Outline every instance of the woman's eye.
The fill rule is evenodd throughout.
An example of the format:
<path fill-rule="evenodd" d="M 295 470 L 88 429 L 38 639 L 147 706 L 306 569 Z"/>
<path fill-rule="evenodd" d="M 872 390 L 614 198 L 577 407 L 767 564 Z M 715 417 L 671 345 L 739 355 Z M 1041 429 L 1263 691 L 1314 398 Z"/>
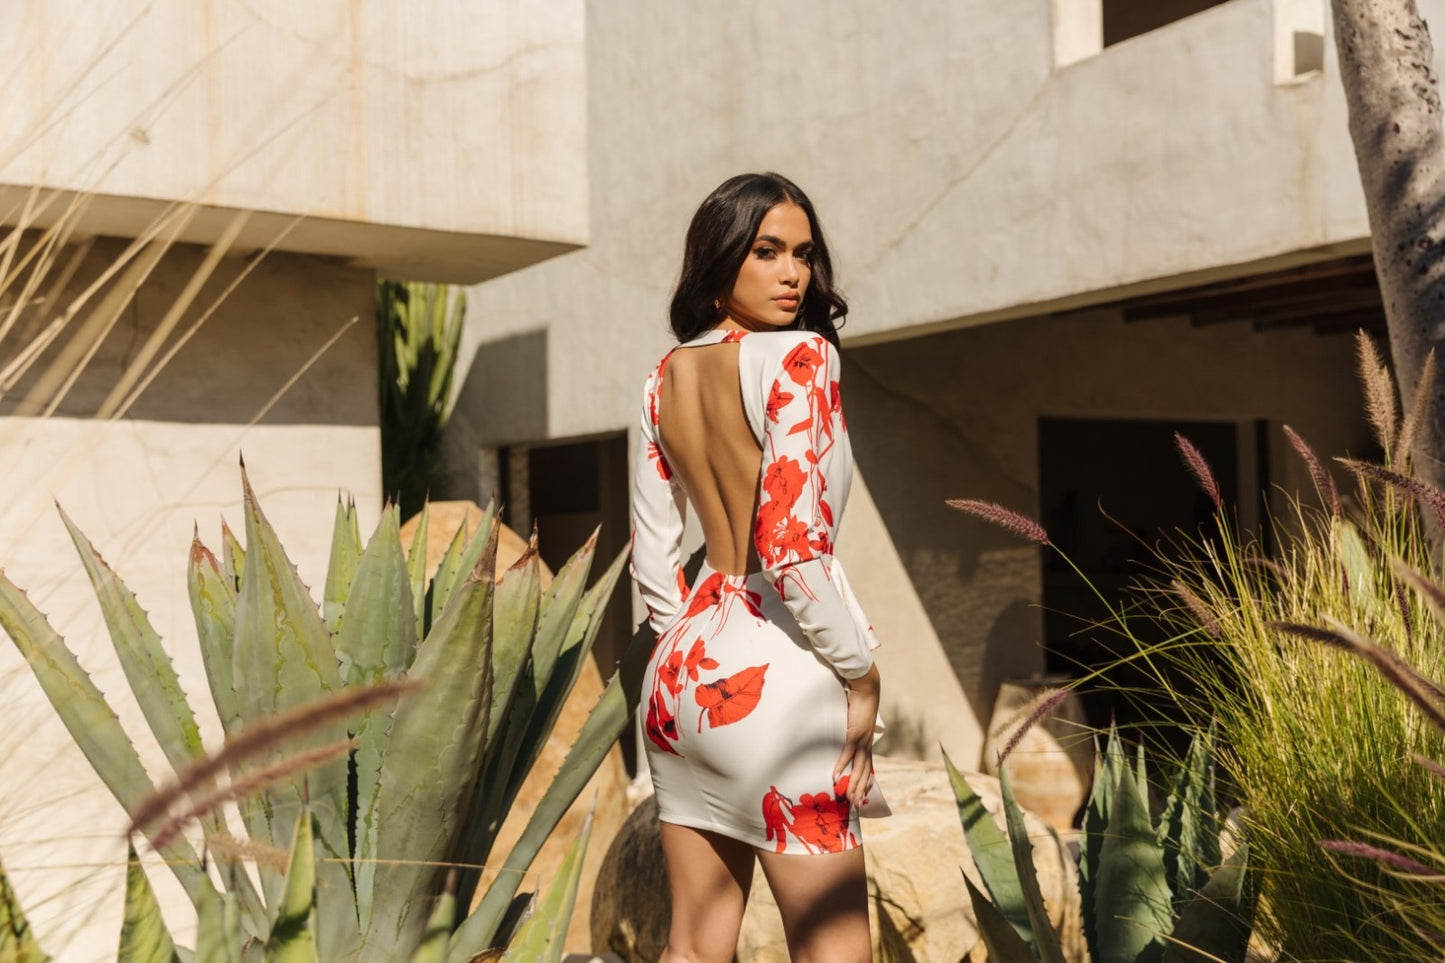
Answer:
<path fill-rule="evenodd" d="M 771 248 L 765 247 L 760 247 L 754 250 L 754 255 L 762 259 L 767 259 L 773 257 L 775 253 Z"/>
<path fill-rule="evenodd" d="M 802 251 L 796 253 L 797 259 L 806 264 L 812 265 L 814 254 L 813 250 L 810 249 Z"/>

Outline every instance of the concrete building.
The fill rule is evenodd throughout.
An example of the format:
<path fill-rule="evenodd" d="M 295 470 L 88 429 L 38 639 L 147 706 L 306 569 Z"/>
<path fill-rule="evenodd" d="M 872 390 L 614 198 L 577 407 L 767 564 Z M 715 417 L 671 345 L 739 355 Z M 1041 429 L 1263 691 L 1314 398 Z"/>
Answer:
<path fill-rule="evenodd" d="M 1078 586 L 1041 551 L 945 508 L 947 497 L 991 498 L 1037 518 L 1108 589 L 1128 577 L 1129 539 L 1099 517 L 1099 507 L 1142 534 L 1200 524 L 1198 496 L 1173 451 L 1171 431 L 1185 430 L 1215 463 L 1245 525 L 1261 529 L 1261 490 L 1309 491 L 1308 478 L 1279 431 L 1288 423 L 1327 455 L 1367 449 L 1353 370 L 1353 330 L 1383 325 L 1342 93 L 1333 58 L 1326 0 L 1013 0 L 930 0 L 905 7 L 858 2 L 663 4 L 610 0 L 587 5 L 589 246 L 470 289 L 472 351 L 451 439 L 460 475 L 500 489 L 523 518 L 626 519 L 627 448 L 635 443 L 641 378 L 671 343 L 664 319 L 687 223 L 698 202 L 725 177 L 744 170 L 779 170 L 803 185 L 818 207 L 852 311 L 843 332 L 844 393 L 860 474 L 838 549 L 885 646 L 879 653 L 892 752 L 977 764 L 1000 680 L 1070 669 L 1070 660 L 1103 658 L 1096 644 L 1045 610 L 1081 611 Z M 1445 3 L 1421 4 L 1430 22 L 1445 22 Z M 545 465 L 572 465 L 565 485 Z"/>
<path fill-rule="evenodd" d="M 139 596 L 198 705 L 210 704 L 184 584 L 192 526 L 215 545 L 221 519 L 240 525 L 238 459 L 243 452 L 260 500 L 309 585 L 322 584 L 337 491 L 352 493 L 368 531 L 382 507 L 373 288 L 376 275 L 476 283 L 574 248 L 589 240 L 584 7 L 578 0 L 279 2 L 272 0 L 18 0 L 0 18 L 0 52 L 6 95 L 0 113 L 0 238 L 0 381 L 0 562 L 68 639 L 133 734 L 145 732 L 52 499 L 58 500 Z M 72 743 L 8 641 L 0 649 L 0 852 L 48 952 L 67 961 L 113 959 L 120 924 L 126 821 Z M 189 905 L 164 870 L 152 874 L 184 943 Z M 42 251 L 60 231 L 51 271 L 31 290 L 22 257 Z M 165 759 L 146 738 L 136 738 L 146 762 L 162 773 Z M 205 734 L 214 743 L 220 727 L 205 717 Z"/>

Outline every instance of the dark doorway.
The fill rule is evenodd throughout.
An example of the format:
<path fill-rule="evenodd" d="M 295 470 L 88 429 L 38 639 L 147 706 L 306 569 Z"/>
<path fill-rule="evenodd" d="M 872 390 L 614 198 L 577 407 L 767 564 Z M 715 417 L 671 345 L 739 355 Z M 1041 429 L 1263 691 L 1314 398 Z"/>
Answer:
<path fill-rule="evenodd" d="M 1207 536 L 1217 529 L 1213 504 L 1183 466 L 1173 437 L 1176 431 L 1189 438 L 1213 468 L 1225 506 L 1238 506 L 1241 462 L 1251 471 L 1250 489 L 1258 493 L 1264 468 L 1252 445 L 1257 428 L 1249 423 L 1219 422 L 1043 418 L 1038 425 L 1041 518 L 1059 552 L 1044 551 L 1042 576 L 1047 670 L 1075 678 L 1114 663 L 1133 650 L 1127 639 L 1107 628 L 1108 605 L 1117 609 L 1130 603 L 1130 587 L 1148 572 L 1154 545 L 1181 537 Z M 1168 708 L 1142 691 L 1155 685 L 1142 673 L 1119 667 L 1081 693 L 1090 725 L 1156 723 L 1169 716 Z M 1145 643 L 1163 641 L 1162 629 L 1152 638 L 1149 620 L 1130 621 L 1131 630 Z M 1060 556 L 1060 551 L 1076 564 L 1078 572 Z"/>
<path fill-rule="evenodd" d="M 1103 45 L 1108 46 L 1161 27 L 1217 5 L 1227 0 L 1104 0 L 1102 6 L 1103 28 Z"/>

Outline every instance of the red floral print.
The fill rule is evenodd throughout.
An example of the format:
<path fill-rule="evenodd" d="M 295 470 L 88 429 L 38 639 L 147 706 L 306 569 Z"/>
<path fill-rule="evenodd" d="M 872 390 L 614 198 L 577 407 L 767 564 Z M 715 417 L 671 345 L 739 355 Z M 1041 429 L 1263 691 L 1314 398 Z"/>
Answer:
<path fill-rule="evenodd" d="M 783 359 L 783 369 L 793 381 L 802 387 L 812 384 L 816 370 L 824 361 L 817 351 L 805 343 L 800 343 Z"/>
<path fill-rule="evenodd" d="M 793 394 L 782 390 L 780 382 L 775 381 L 770 392 L 766 405 L 766 416 L 769 421 L 776 423 L 780 412 L 794 398 Z"/>
<path fill-rule="evenodd" d="M 648 442 L 648 458 L 653 461 L 660 476 L 664 481 L 671 481 L 672 477 L 672 471 L 661 451 L 659 445 L 654 442 Z"/>
<path fill-rule="evenodd" d="M 695 693 L 696 702 L 705 712 L 705 716 L 699 717 L 698 730 L 701 733 L 704 720 L 713 728 L 736 722 L 747 716 L 757 706 L 762 694 L 766 671 L 770 663 L 747 668 L 731 676 L 699 686 Z"/>
<path fill-rule="evenodd" d="M 845 775 L 835 783 L 830 792 L 826 790 L 815 794 L 804 793 L 796 804 L 773 785 L 761 801 L 766 841 L 775 841 L 777 853 L 787 852 L 789 834 L 809 853 L 823 852 L 834 853 L 855 848 L 858 844 L 856 836 L 850 829 L 851 806 L 846 794 L 850 776 Z"/>

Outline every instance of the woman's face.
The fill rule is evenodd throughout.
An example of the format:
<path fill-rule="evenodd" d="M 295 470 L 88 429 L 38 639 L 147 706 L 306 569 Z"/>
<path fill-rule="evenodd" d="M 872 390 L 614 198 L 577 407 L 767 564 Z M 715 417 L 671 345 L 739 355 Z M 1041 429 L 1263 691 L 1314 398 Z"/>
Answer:
<path fill-rule="evenodd" d="M 758 330 L 789 327 L 796 320 L 811 278 L 813 242 L 809 220 L 804 210 L 796 204 L 785 202 L 770 208 L 762 219 L 752 246 L 739 271 L 725 305 L 726 317 L 722 326 Z"/>

